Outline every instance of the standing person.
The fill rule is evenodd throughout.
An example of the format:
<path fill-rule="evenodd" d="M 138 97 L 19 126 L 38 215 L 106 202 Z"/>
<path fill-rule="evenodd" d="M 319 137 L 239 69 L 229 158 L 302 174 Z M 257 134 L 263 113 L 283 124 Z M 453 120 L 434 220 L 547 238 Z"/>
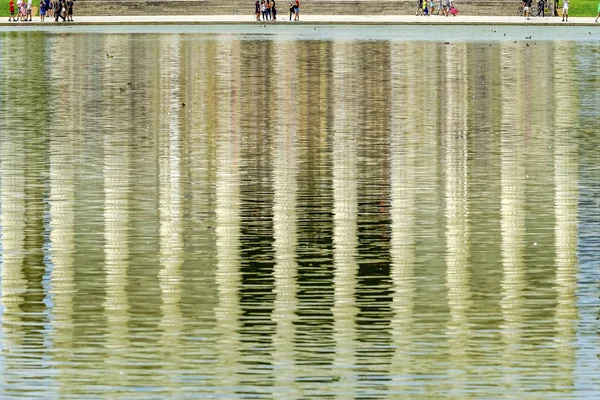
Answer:
<path fill-rule="evenodd" d="M 259 0 L 256 0 L 255 3 L 255 19 L 258 21 L 260 21 L 260 4 Z"/>
<path fill-rule="evenodd" d="M 262 19 L 264 22 L 265 18 L 266 12 L 266 7 L 265 0 L 261 0 L 261 11 Z"/>
<path fill-rule="evenodd" d="M 430 15 L 433 15 L 435 10 L 435 0 L 430 0 L 429 9 L 430 7 Z"/>
<path fill-rule="evenodd" d="M 292 16 L 294 13 L 294 4 L 292 4 L 294 3 L 290 4 L 290 6 L 289 13 L 290 11 L 289 17 L 290 22 L 292 20 Z"/>
<path fill-rule="evenodd" d="M 28 0 L 26 12 L 27 12 L 26 17 L 26 21 L 32 21 L 32 0 Z"/>
<path fill-rule="evenodd" d="M 20 21 L 24 20 L 23 19 L 23 0 L 17 0 L 16 6 L 17 8 L 17 19 Z"/>
<path fill-rule="evenodd" d="M 541 16 L 542 18 L 545 17 L 545 9 L 544 11 L 545 5 L 545 1 L 543 0 L 539 0 L 538 3 L 538 12 L 537 16 L 539 17 Z"/>
<path fill-rule="evenodd" d="M 10 22 L 11 20 L 14 22 L 16 22 L 15 15 L 14 17 L 15 7 L 14 0 L 10 0 L 9 4 L 9 8 L 10 16 L 8 21 Z"/>
<path fill-rule="evenodd" d="M 45 0 L 40 0 L 39 4 L 40 16 L 40 21 L 44 23 L 46 11 L 46 5 Z"/>
<path fill-rule="evenodd" d="M 446 0 L 445 8 L 445 12 L 444 15 L 447 16 L 450 14 L 450 10 L 452 5 L 452 1 L 450 0 Z"/>
<path fill-rule="evenodd" d="M 562 17 L 562 22 L 568 21 L 568 11 L 569 1 L 567 0 L 563 0 Z"/>
<path fill-rule="evenodd" d="M 275 1 L 273 0 L 271 3 L 271 9 L 272 19 L 275 20 L 276 20 L 276 16 L 277 14 Z"/>
<path fill-rule="evenodd" d="M 271 5 L 270 0 L 266 0 L 265 8 L 266 20 L 271 20 Z"/>
<path fill-rule="evenodd" d="M 294 21 L 299 21 L 299 15 L 300 9 L 299 0 L 295 0 L 294 9 L 295 14 Z"/>
<path fill-rule="evenodd" d="M 598 23 L 598 19 L 600 18 L 600 2 L 598 5 L 598 14 L 595 20 L 596 23 Z"/>
<path fill-rule="evenodd" d="M 523 7 L 524 13 L 524 17 L 528 20 L 529 20 L 530 12 L 532 1 L 533 0 L 525 0 L 524 3 L 524 9 Z"/>
<path fill-rule="evenodd" d="M 67 16 L 67 20 L 72 22 L 73 20 L 73 12 L 74 0 L 66 0 Z"/>
<path fill-rule="evenodd" d="M 51 0 L 45 0 L 46 8 L 46 14 L 49 18 L 53 18 L 53 4 Z"/>

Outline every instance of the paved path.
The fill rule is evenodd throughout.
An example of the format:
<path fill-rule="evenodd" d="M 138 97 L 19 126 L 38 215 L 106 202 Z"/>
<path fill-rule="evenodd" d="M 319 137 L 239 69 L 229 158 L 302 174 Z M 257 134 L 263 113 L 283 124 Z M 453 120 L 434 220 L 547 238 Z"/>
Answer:
<path fill-rule="evenodd" d="M 410 15 L 379 15 L 375 16 L 349 15 L 301 15 L 300 24 L 350 24 L 410 25 L 414 24 L 433 25 L 441 24 L 466 25 L 561 25 L 565 26 L 584 25 L 600 26 L 600 23 L 594 23 L 595 16 L 587 17 L 571 17 L 568 22 L 562 22 L 560 17 L 532 18 L 528 20 L 523 17 L 489 16 L 474 16 L 460 15 L 456 17 L 432 16 L 427 17 Z M 74 21 L 63 24 L 84 25 L 167 25 L 172 24 L 183 25 L 206 24 L 260 24 L 253 19 L 253 15 L 208 15 L 186 16 L 85 16 L 75 15 Z M 8 18 L 3 17 L 0 21 L 0 26 L 35 25 L 40 25 L 39 17 L 35 17 L 33 22 L 19 23 L 8 22 Z M 264 24 L 299 24 L 285 19 L 274 22 L 260 22 Z M 52 20 L 46 20 L 45 25 L 57 24 Z"/>

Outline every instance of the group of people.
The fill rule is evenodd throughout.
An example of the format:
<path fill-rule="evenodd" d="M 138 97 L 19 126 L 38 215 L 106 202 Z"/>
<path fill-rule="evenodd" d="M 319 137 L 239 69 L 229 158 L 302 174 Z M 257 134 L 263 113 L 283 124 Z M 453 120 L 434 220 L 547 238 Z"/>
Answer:
<path fill-rule="evenodd" d="M 426 16 L 433 15 L 436 10 L 436 0 L 417 0 L 417 9 L 415 15 L 422 15 Z M 451 15 L 455 16 L 459 13 L 452 0 L 439 0 L 437 11 L 436 15 L 440 15 L 440 11 L 443 16 L 447 16 Z"/>
<path fill-rule="evenodd" d="M 41 22 L 45 22 L 45 16 L 54 17 L 57 23 L 61 17 L 63 21 L 73 21 L 73 14 L 74 0 L 40 0 L 39 5 L 39 9 Z M 10 16 L 8 21 L 32 21 L 32 0 L 28 0 L 26 4 L 24 0 L 17 0 L 16 6 L 17 10 L 17 14 L 15 17 L 15 4 L 14 0 L 10 0 L 9 5 Z"/>
<path fill-rule="evenodd" d="M 523 0 L 521 4 L 521 8 L 523 12 L 524 17 L 529 20 L 533 9 L 532 6 L 533 0 Z M 542 18 L 546 16 L 546 0 L 538 0 L 537 7 L 537 17 L 542 17 Z M 562 22 L 568 21 L 569 0 L 563 0 L 562 15 Z M 554 15 L 557 16 L 558 14 L 558 0 L 554 0 Z M 549 15 L 551 10 L 548 10 Z"/>
<path fill-rule="evenodd" d="M 263 21 L 271 21 L 277 19 L 277 15 L 276 4 L 274 0 L 256 0 L 255 5 L 255 17 L 257 21 L 261 21 L 261 16 Z M 299 0 L 295 0 L 295 2 L 291 4 L 289 9 L 290 13 L 289 18 L 291 22 L 293 16 L 295 21 L 299 21 Z"/>

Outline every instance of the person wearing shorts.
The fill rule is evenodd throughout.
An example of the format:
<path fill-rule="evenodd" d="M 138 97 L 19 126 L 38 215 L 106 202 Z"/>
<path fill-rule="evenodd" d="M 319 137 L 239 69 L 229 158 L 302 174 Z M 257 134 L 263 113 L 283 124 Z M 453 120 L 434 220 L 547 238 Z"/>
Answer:
<path fill-rule="evenodd" d="M 15 9 L 15 5 L 14 0 L 10 0 L 9 4 L 9 8 L 10 16 L 8 21 L 10 22 L 11 20 L 14 22 L 16 22 L 15 15 L 14 17 Z"/>
<path fill-rule="evenodd" d="M 32 0 L 28 0 L 26 11 L 26 21 L 32 21 Z"/>
<path fill-rule="evenodd" d="M 67 15 L 67 20 L 72 22 L 73 20 L 73 11 L 74 1 L 72 0 L 68 0 L 66 1 Z"/>
<path fill-rule="evenodd" d="M 562 22 L 568 21 L 568 11 L 569 1 L 567 0 L 563 0 L 562 17 Z"/>
<path fill-rule="evenodd" d="M 295 0 L 294 7 L 294 12 L 295 16 L 294 17 L 294 21 L 299 21 L 299 8 L 300 8 L 299 4 L 299 0 Z"/>

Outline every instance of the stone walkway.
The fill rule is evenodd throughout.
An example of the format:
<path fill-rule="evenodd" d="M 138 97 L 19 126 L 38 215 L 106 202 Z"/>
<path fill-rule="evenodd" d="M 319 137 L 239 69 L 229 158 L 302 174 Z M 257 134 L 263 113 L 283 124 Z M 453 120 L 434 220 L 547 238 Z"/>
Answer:
<path fill-rule="evenodd" d="M 595 16 L 587 17 L 571 17 L 568 22 L 562 22 L 560 17 L 532 18 L 527 21 L 524 17 L 488 16 L 474 16 L 460 15 L 456 17 L 432 16 L 427 17 L 410 15 L 378 15 L 374 16 L 352 15 L 301 15 L 300 24 L 338 24 L 411 25 L 415 24 L 430 25 L 446 24 L 459 25 L 561 25 L 565 26 L 582 25 L 600 26 L 600 23 L 594 23 Z M 82 25 L 167 25 L 173 24 L 182 25 L 207 24 L 259 24 L 252 15 L 206 15 L 184 16 L 81 16 L 75 14 L 73 22 L 63 24 Z M 8 17 L 0 19 L 0 26 L 41 25 L 39 17 L 35 17 L 33 22 L 20 23 L 8 22 Z M 274 22 L 259 22 L 263 24 L 299 24 L 295 22 L 285 19 Z M 47 19 L 44 25 L 57 24 L 52 20 Z"/>

